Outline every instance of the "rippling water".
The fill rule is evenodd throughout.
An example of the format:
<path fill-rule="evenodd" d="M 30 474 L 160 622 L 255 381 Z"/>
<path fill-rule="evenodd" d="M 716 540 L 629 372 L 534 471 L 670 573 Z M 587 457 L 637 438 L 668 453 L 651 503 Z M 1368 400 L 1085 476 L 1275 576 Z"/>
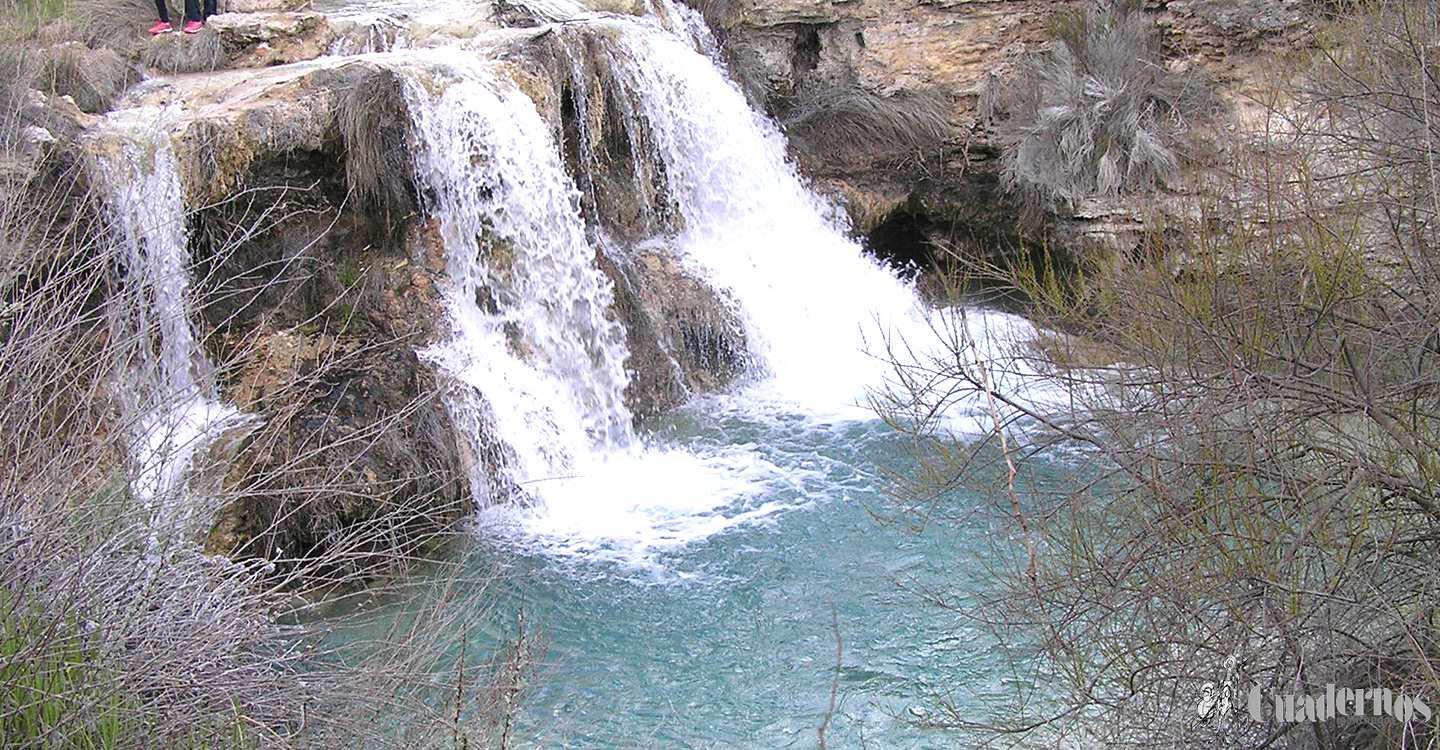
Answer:
<path fill-rule="evenodd" d="M 1012 670 L 1012 657 L 991 634 L 924 600 L 919 591 L 935 587 L 960 596 L 985 586 L 993 550 L 1014 548 L 979 519 L 914 529 L 878 521 L 870 512 L 892 509 L 878 466 L 902 470 L 909 462 L 901 439 L 878 421 L 822 422 L 800 414 L 760 414 L 726 399 L 707 399 L 680 410 L 644 436 L 656 454 L 679 444 L 701 467 L 713 462 L 744 476 L 724 501 L 708 505 L 664 502 L 665 498 L 698 494 L 695 486 L 668 485 L 665 471 L 630 476 L 634 493 L 621 493 L 591 517 L 551 520 L 552 511 L 493 510 L 477 519 L 472 551 L 477 571 L 498 564 L 504 574 L 492 587 L 485 622 L 473 630 L 468 653 L 484 653 L 511 630 L 519 609 L 548 647 L 534 689 L 527 697 L 519 733 L 533 747 L 813 747 L 838 675 L 838 705 L 829 733 L 831 746 L 907 748 L 967 746 L 966 734 L 922 729 L 916 723 L 935 716 L 940 695 L 953 701 L 968 718 L 982 721 L 1032 688 L 1032 675 Z M 951 512 L 990 502 L 979 495 L 950 497 Z M 837 674 L 835 626 L 845 646 Z M 405 609 L 400 602 L 377 614 L 381 621 Z"/>

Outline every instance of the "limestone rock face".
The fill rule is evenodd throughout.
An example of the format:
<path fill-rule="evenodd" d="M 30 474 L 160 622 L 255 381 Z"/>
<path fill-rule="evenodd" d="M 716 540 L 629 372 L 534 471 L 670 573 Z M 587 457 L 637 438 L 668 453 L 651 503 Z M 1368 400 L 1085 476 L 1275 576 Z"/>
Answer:
<path fill-rule="evenodd" d="M 189 223 L 198 326 L 223 399 L 260 422 L 237 446 L 224 486 L 239 498 L 222 512 L 207 542 L 213 553 L 299 559 L 345 544 L 359 568 L 421 543 L 463 516 L 470 504 L 470 472 L 487 457 L 470 455 L 444 404 L 450 381 L 416 353 L 451 333 L 442 291 L 446 282 L 446 253 L 435 218 L 427 216 L 412 173 L 408 105 L 392 61 L 329 56 L 285 65 L 155 79 L 132 90 L 108 117 L 151 124 L 162 111 L 189 205 L 197 207 Z M 629 150 L 644 126 L 598 63 L 587 73 L 590 83 L 577 87 L 566 53 L 585 50 L 584 39 L 562 49 L 558 34 L 503 29 L 473 42 L 502 62 L 495 69 L 531 98 L 566 153 L 566 165 L 582 190 L 581 211 L 597 233 L 597 264 L 615 286 L 612 316 L 626 328 L 631 382 L 624 397 L 638 420 L 674 407 L 693 393 L 725 387 L 739 372 L 745 356 L 744 331 L 728 300 L 681 267 L 662 247 L 672 228 L 663 190 L 634 191 L 657 167 Z M 212 23 L 221 39 L 275 40 L 253 15 L 243 24 Z M 514 259 L 493 243 L 497 279 Z M 351 162 L 364 157 L 367 171 L 357 182 Z"/>
<path fill-rule="evenodd" d="M 225 14 L 275 12 L 295 11 L 304 9 L 310 4 L 310 0 L 221 0 L 220 10 Z"/>
<path fill-rule="evenodd" d="M 821 190 L 842 200 L 858 230 L 867 233 L 919 217 L 922 232 L 992 237 L 998 230 L 974 222 L 1017 213 L 998 183 L 998 141 L 976 111 L 980 93 L 988 83 L 1001 79 L 1020 54 L 1042 50 L 1051 38 L 1046 25 L 1057 10 L 1083 8 L 1086 3 L 1075 0 L 738 0 L 710 5 L 709 19 L 722 41 L 732 73 L 754 102 L 776 117 L 789 134 L 795 159 Z M 1199 66 L 1218 83 L 1222 101 L 1240 102 L 1256 71 L 1273 63 L 1275 53 L 1304 44 L 1312 32 L 1310 6 L 1300 0 L 1151 0 L 1144 6 L 1162 31 L 1167 52 L 1178 65 Z M 943 120 L 944 135 L 937 143 L 922 138 L 890 148 L 879 142 L 857 149 L 844 148 L 852 133 L 863 132 L 848 121 L 869 111 L 871 123 L 902 112 Z M 1089 222 L 1092 206 L 1072 216 L 1055 217 L 1060 241 L 1084 245 L 1118 225 L 1109 219 Z M 1124 244 L 1124 237 L 1104 237 L 1103 242 Z M 1142 206 L 1129 206 L 1121 212 L 1142 213 Z"/>
<path fill-rule="evenodd" d="M 463 516 L 471 502 L 461 445 L 443 401 L 444 383 L 416 354 L 447 325 L 439 290 L 445 268 L 443 247 L 432 224 L 412 210 L 415 196 L 387 194 L 382 207 L 353 195 L 347 182 L 347 161 L 359 147 L 341 121 L 347 94 L 361 87 L 374 88 L 385 72 L 371 63 L 331 58 L 313 63 L 156 80 L 134 90 L 109 117 L 150 122 L 163 111 L 192 214 L 188 221 L 198 329 L 215 369 L 221 397 L 260 422 L 237 448 L 224 486 L 235 499 L 221 514 L 207 544 L 214 553 L 293 560 L 343 547 L 348 563 L 360 569 L 411 551 Z M 386 183 L 414 193 L 407 173 Z M 103 130 L 87 145 L 105 149 Z M 383 132 L 372 147 L 392 148 Z"/>
<path fill-rule="evenodd" d="M 227 67 L 262 67 L 313 59 L 327 53 L 335 35 L 324 15 L 312 12 L 286 12 L 240 13 L 233 12 L 213 16 L 206 24 L 219 37 L 227 55 Z"/>
<path fill-rule="evenodd" d="M 626 393 L 627 403 L 638 418 L 646 419 L 681 404 L 693 393 L 719 390 L 730 383 L 743 369 L 747 350 L 743 325 L 725 296 L 685 271 L 674 259 L 655 249 L 643 249 L 614 258 L 602 257 L 601 265 L 616 287 L 616 313 L 626 328 L 631 381 Z"/>
<path fill-rule="evenodd" d="M 188 73 L 265 67 L 315 59 L 328 53 L 338 35 L 324 15 L 312 12 L 266 11 L 241 13 L 233 12 L 216 15 L 207 20 L 205 28 L 197 34 L 163 34 L 146 40 L 140 57 L 147 67 L 159 73 Z"/>
<path fill-rule="evenodd" d="M 631 15 L 645 15 L 649 10 L 648 4 L 643 0 L 586 0 L 585 4 L 588 9 L 594 12 L 613 13 Z"/>

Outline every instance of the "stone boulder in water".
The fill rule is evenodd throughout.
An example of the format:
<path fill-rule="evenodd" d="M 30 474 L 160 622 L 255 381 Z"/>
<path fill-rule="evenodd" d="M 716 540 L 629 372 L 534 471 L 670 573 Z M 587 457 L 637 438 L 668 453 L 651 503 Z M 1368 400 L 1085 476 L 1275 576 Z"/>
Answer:
<path fill-rule="evenodd" d="M 601 266 L 615 283 L 617 311 L 626 328 L 630 357 L 628 368 L 632 378 L 626 393 L 628 405 L 639 419 L 653 416 L 682 403 L 692 393 L 718 390 L 726 386 L 742 371 L 746 358 L 746 340 L 742 324 L 725 296 L 688 272 L 666 253 L 642 249 L 618 258 L 601 257 Z"/>

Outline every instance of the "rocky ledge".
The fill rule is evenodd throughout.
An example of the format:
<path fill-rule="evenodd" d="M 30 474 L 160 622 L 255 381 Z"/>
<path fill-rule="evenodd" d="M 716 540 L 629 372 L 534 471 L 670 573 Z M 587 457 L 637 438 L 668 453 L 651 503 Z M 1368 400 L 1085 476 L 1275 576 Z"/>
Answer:
<path fill-rule="evenodd" d="M 1019 210 L 999 184 L 999 139 L 978 108 L 983 88 L 1000 82 L 1019 56 L 1045 48 L 1054 39 L 1049 25 L 1058 10 L 1085 7 L 1085 2 L 1055 0 L 696 0 L 720 36 L 731 71 L 753 100 L 787 127 L 794 157 L 808 175 L 845 205 L 856 226 L 880 250 L 904 260 L 923 260 L 923 246 L 937 240 L 979 253 L 1006 252 L 1016 247 Z M 1265 75 L 1284 55 L 1310 43 L 1314 10 L 1305 0 L 1148 0 L 1143 7 L 1161 29 L 1170 66 L 1202 70 L 1215 82 L 1228 119 L 1240 119 Z M 1164 196 L 1146 196 L 1087 202 L 1070 213 L 1050 217 L 1045 240 L 1075 252 L 1123 250 L 1133 246 L 1144 227 L 1154 225 L 1183 203 Z"/>
<path fill-rule="evenodd" d="M 445 407 L 446 379 L 416 353 L 450 333 L 443 299 L 446 259 L 436 220 L 425 211 L 412 174 L 413 122 L 395 58 L 316 55 L 315 50 L 340 38 L 329 20 L 302 11 L 215 17 L 208 28 L 235 69 L 154 77 L 133 88 L 102 116 L 86 114 L 67 98 L 38 96 L 27 112 L 31 170 L 75 175 L 73 167 L 117 151 L 138 132 L 159 132 L 173 147 L 186 201 L 198 329 L 224 401 L 260 418 L 260 426 L 239 444 L 223 483 L 230 498 L 207 542 L 215 553 L 297 561 L 346 544 L 354 564 L 364 566 L 367 555 L 388 559 L 453 524 L 471 508 L 469 475 L 486 456 L 469 455 Z M 597 265 L 615 285 L 611 316 L 623 325 L 629 349 L 627 404 L 639 421 L 661 413 L 698 392 L 726 387 L 738 373 L 746 353 L 743 329 L 726 297 L 697 279 L 654 245 L 633 241 L 654 234 L 640 225 L 651 212 L 637 201 L 664 199 L 633 194 L 633 155 L 621 152 L 638 123 L 614 111 L 616 96 L 600 84 L 576 90 L 567 49 L 540 29 L 493 29 L 470 39 L 530 96 L 558 142 L 570 142 L 568 169 L 589 188 L 581 205 L 588 222 L 616 241 L 598 243 Z M 580 164 L 575 139 L 587 139 L 594 159 Z M 206 43 L 182 38 L 160 44 Z"/>

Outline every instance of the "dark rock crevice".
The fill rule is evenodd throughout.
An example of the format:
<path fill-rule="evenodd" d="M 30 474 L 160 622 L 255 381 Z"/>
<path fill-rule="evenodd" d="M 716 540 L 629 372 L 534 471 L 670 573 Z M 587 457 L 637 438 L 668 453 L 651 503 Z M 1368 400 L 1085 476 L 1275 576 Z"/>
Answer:
<path fill-rule="evenodd" d="M 459 518 L 470 504 L 460 450 L 436 374 L 416 356 L 415 349 L 432 339 L 445 314 L 435 287 L 444 262 L 418 217 L 394 217 L 356 200 L 345 179 L 345 153 L 338 143 L 319 150 L 303 149 L 259 157 L 239 179 L 233 197 L 200 211 L 191 221 L 200 318 L 223 399 L 264 422 L 241 443 L 225 483 L 234 499 L 221 514 L 208 544 L 215 553 L 285 559 L 297 566 L 312 558 L 343 559 L 355 571 L 379 570 L 416 551 Z"/>

